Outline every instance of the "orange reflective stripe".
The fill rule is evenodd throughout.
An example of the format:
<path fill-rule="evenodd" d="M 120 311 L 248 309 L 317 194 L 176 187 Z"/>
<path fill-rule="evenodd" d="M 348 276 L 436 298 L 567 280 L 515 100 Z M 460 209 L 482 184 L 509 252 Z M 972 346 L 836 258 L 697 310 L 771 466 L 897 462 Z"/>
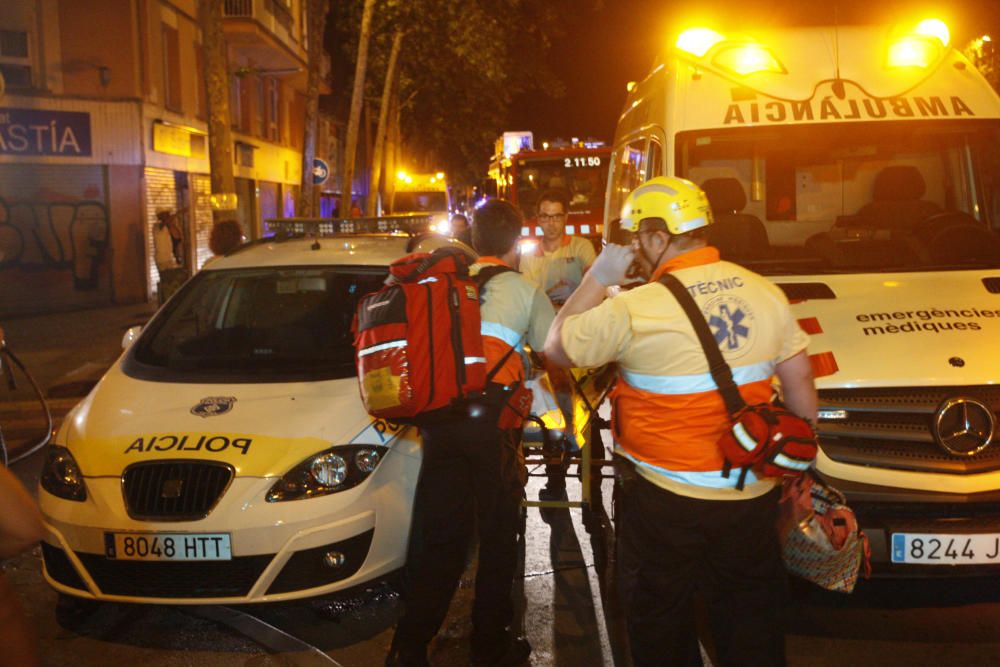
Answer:
<path fill-rule="evenodd" d="M 637 389 L 620 380 L 612 394 L 613 408 L 613 432 L 617 441 L 628 453 L 645 462 L 674 471 L 711 471 L 723 469 L 723 459 L 716 444 L 729 423 L 722 397 L 717 390 L 687 394 L 663 395 Z M 740 393 L 748 404 L 769 402 L 772 392 L 770 379 L 752 382 L 739 387 Z"/>
<path fill-rule="evenodd" d="M 507 385 L 517 381 L 523 380 L 524 376 L 523 362 L 520 354 L 515 352 L 510 354 L 508 358 L 494 377 L 492 381 L 496 383 Z M 511 346 L 499 339 L 491 336 L 484 336 L 484 350 L 487 361 L 487 372 L 491 372 L 498 362 L 511 350 Z"/>

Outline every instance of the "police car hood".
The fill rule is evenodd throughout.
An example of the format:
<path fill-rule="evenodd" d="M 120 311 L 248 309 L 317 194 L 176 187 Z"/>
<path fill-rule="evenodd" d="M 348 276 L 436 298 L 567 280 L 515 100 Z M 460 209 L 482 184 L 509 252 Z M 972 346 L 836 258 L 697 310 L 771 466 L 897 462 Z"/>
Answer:
<path fill-rule="evenodd" d="M 154 382 L 136 379 L 123 374 L 117 363 L 102 379 L 87 398 L 69 414 L 57 441 L 69 447 L 85 476 L 119 476 L 124 468 L 138 462 L 171 459 L 208 460 L 229 463 L 240 476 L 281 476 L 313 454 L 335 445 L 368 443 L 396 447 L 403 430 L 371 418 L 362 407 L 355 378 L 315 382 L 260 384 L 209 384 Z M 403 452 L 413 455 L 413 443 L 406 444 Z"/>
<path fill-rule="evenodd" d="M 793 313 L 811 338 L 809 348 L 818 388 L 842 388 L 975 385 L 995 383 L 1000 375 L 1000 294 L 990 292 L 983 277 L 993 275 L 1000 281 L 1000 271 L 942 271 L 938 272 L 852 275 L 781 276 L 772 278 L 789 294 Z"/>

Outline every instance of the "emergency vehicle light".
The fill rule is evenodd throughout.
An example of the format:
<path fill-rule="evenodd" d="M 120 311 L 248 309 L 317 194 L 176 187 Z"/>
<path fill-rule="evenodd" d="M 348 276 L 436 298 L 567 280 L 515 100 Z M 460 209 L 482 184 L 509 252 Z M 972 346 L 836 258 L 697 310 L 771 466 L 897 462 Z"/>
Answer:
<path fill-rule="evenodd" d="M 887 64 L 889 68 L 904 67 L 913 67 L 926 68 L 936 61 L 940 53 L 941 48 L 935 39 L 930 39 L 924 36 L 910 35 L 899 39 L 889 47 Z"/>
<path fill-rule="evenodd" d="M 692 28 L 681 33 L 676 40 L 675 46 L 679 49 L 699 57 L 703 56 L 714 46 L 725 39 L 724 36 L 708 28 Z"/>
<path fill-rule="evenodd" d="M 713 64 L 742 76 L 763 72 L 770 72 L 782 74 L 788 72 L 768 48 L 758 44 L 740 44 L 728 47 L 716 54 L 713 59 Z"/>
<path fill-rule="evenodd" d="M 947 46 L 950 40 L 950 32 L 946 24 L 942 21 L 938 19 L 925 19 L 918 24 L 914 31 L 915 34 L 935 38 L 940 41 L 942 46 Z"/>

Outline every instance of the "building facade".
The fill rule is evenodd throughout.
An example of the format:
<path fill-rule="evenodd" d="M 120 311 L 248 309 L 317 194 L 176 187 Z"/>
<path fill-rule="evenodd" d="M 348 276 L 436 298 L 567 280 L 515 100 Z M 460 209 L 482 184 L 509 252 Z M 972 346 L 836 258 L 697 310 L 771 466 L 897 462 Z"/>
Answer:
<path fill-rule="evenodd" d="M 209 258 L 208 239 L 211 222 L 206 96 L 197 0 L 3 0 L 0 4 L 0 69 L 6 85 L 0 100 L 0 316 L 141 301 L 153 297 L 159 278 L 153 258 L 153 230 L 158 210 L 178 211 L 184 234 L 177 253 L 190 274 Z M 264 218 L 293 215 L 301 174 L 307 68 L 304 0 L 218 0 L 223 6 L 229 61 L 230 101 L 240 221 L 248 238 L 258 238 Z"/>

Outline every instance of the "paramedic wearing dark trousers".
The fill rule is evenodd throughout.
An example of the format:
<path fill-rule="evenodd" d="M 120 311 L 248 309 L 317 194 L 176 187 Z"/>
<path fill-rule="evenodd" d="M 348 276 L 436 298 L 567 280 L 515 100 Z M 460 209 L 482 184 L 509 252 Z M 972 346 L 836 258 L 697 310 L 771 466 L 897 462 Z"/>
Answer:
<path fill-rule="evenodd" d="M 519 419 L 509 429 L 497 426 L 497 417 L 507 399 L 506 389 L 524 382 L 526 371 L 525 343 L 539 350 L 555 314 L 546 295 L 516 272 L 519 240 L 523 220 L 517 209 L 505 202 L 492 200 L 474 212 L 472 243 L 481 256 L 471 270 L 474 276 L 485 270 L 494 274 L 482 289 L 480 308 L 487 369 L 498 369 L 487 389 L 486 414 L 479 416 L 457 416 L 454 421 L 421 429 L 424 457 L 416 494 L 410 553 L 408 557 L 404 615 L 398 624 L 386 665 L 426 665 L 427 647 L 440 628 L 465 565 L 469 541 L 475 527 L 480 538 L 473 610 L 472 665 L 518 665 L 527 661 L 531 646 L 510 627 L 513 620 L 512 587 L 517 558 L 520 515 L 526 475 L 521 448 Z"/>
<path fill-rule="evenodd" d="M 658 176 L 631 192 L 621 212 L 621 237 L 631 245 L 608 245 L 556 318 L 544 348 L 552 364 L 585 368 L 617 361 L 620 376 L 612 395 L 612 433 L 623 470 L 618 528 L 618 575 L 631 652 L 635 665 L 701 665 L 692 598 L 699 593 L 707 608 L 717 664 L 728 666 L 785 664 L 782 619 L 786 582 L 775 526 L 779 492 L 778 480 L 748 474 L 744 490 L 734 488 L 738 475 L 725 476 L 717 442 L 729 420 L 694 329 L 678 302 L 656 278 L 669 271 L 686 286 L 708 319 L 747 404 L 770 401 L 773 375 L 779 378 L 786 407 L 801 416 L 814 421 L 818 404 L 806 348 L 808 342 L 780 289 L 752 271 L 719 259 L 718 250 L 706 244 L 705 229 L 713 221 L 707 199 L 697 185 L 679 178 Z M 606 286 L 622 284 L 632 262 L 650 282 L 605 300 Z"/>

